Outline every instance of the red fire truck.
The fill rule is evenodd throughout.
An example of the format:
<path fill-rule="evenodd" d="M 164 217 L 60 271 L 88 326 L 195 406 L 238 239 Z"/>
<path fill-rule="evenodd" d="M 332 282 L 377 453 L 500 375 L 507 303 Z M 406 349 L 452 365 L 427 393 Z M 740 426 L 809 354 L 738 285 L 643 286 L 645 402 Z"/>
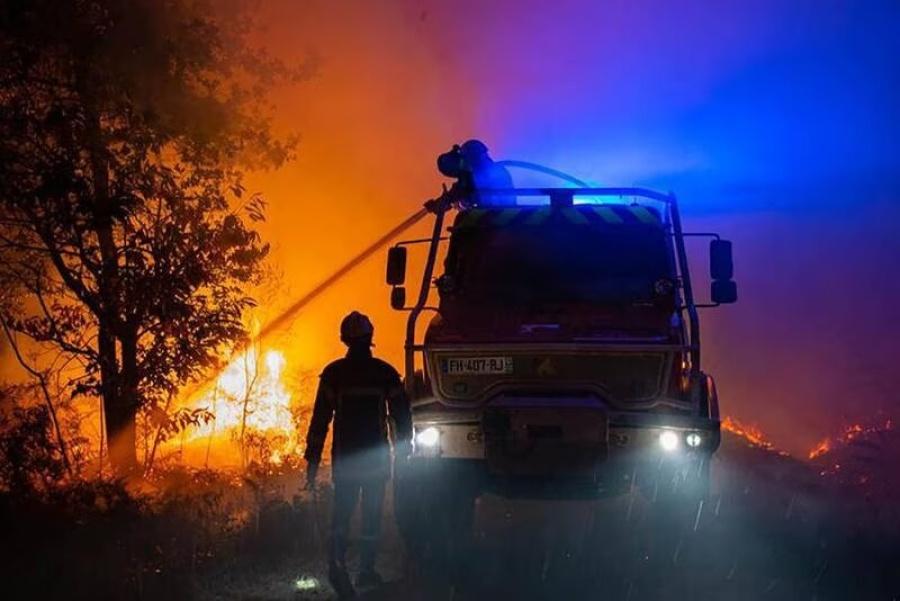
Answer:
<path fill-rule="evenodd" d="M 637 188 L 513 188 L 480 195 L 480 202 L 456 186 L 428 205 L 435 217 L 430 239 L 399 242 L 389 250 L 387 276 L 393 308 L 408 312 L 405 347 L 406 385 L 413 400 L 414 442 L 410 463 L 398 468 L 395 494 L 402 531 L 419 542 L 464 527 L 476 497 L 486 491 L 515 496 L 563 497 L 611 495 L 637 489 L 655 499 L 704 495 L 708 485 L 710 459 L 720 443 L 718 399 L 712 377 L 702 371 L 699 308 L 737 301 L 730 243 L 713 234 L 685 234 L 675 195 Z M 684 243 L 689 236 L 707 236 L 710 240 L 711 301 L 697 304 Z M 406 303 L 407 248 L 418 243 L 428 247 L 414 302 Z M 503 206 L 491 206 L 490 197 L 505 199 Z M 446 236 L 444 223 L 453 212 L 455 216 Z M 442 273 L 435 274 L 442 256 Z"/>

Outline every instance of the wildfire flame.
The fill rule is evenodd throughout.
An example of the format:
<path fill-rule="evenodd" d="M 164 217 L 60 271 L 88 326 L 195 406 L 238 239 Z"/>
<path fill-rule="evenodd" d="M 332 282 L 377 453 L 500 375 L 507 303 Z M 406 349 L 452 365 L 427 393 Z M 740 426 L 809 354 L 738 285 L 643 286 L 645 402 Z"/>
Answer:
<path fill-rule="evenodd" d="M 816 444 L 807 454 L 809 460 L 819 459 L 837 448 L 845 446 L 862 436 L 876 434 L 880 432 L 893 430 L 894 425 L 892 419 L 888 419 L 875 425 L 867 426 L 857 423 L 851 424 L 843 428 L 840 434 L 823 439 Z M 742 438 L 750 444 L 769 450 L 776 451 L 775 447 L 758 427 L 746 424 L 733 417 L 725 416 L 721 422 L 721 428 Z M 831 468 L 836 472 L 842 467 L 838 464 L 834 464 Z"/>
<path fill-rule="evenodd" d="M 205 403 L 216 403 L 215 416 L 216 427 L 226 429 L 239 427 L 243 424 L 247 427 L 263 431 L 274 430 L 285 431 L 294 429 L 291 418 L 290 405 L 291 396 L 281 379 L 286 362 L 284 355 L 280 351 L 270 350 L 264 353 L 261 362 L 256 348 L 250 348 L 232 361 L 217 378 L 216 389 L 206 395 Z M 221 398 L 212 399 L 218 393 Z M 248 405 L 245 416 L 245 403 Z"/>
<path fill-rule="evenodd" d="M 774 448 L 773 444 L 769 441 L 761 430 L 757 427 L 753 425 L 745 424 L 734 418 L 727 416 L 721 421 L 721 428 L 738 436 L 744 439 L 755 446 L 770 450 Z"/>
<path fill-rule="evenodd" d="M 252 346 L 233 359 L 219 375 L 213 387 L 191 402 L 190 407 L 207 409 L 215 416 L 211 421 L 193 428 L 186 438 L 186 442 L 214 441 L 218 444 L 229 440 L 238 442 L 243 452 L 246 439 L 251 435 L 257 440 L 264 440 L 267 456 L 262 459 L 278 466 L 290 455 L 295 453 L 297 444 L 296 427 L 292 412 L 292 395 L 284 381 L 286 358 L 280 350 L 268 350 L 264 352 Z"/>
<path fill-rule="evenodd" d="M 893 430 L 893 425 L 892 420 L 888 419 L 884 424 L 866 427 L 858 423 L 853 424 L 846 426 L 840 434 L 834 437 L 829 437 L 822 440 L 808 453 L 808 459 L 812 460 L 820 457 L 826 454 L 838 446 L 842 446 L 847 444 L 864 434 L 874 433 L 881 430 Z"/>

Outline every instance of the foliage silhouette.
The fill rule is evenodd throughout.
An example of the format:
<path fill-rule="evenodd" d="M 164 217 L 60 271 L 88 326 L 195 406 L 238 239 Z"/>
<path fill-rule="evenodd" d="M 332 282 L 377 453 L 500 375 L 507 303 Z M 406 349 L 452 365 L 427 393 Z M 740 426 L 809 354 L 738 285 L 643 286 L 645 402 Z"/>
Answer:
<path fill-rule="evenodd" d="M 101 397 L 111 462 L 120 475 L 136 470 L 135 421 L 138 410 L 163 407 L 169 395 L 219 362 L 222 351 L 246 337 L 242 316 L 254 303 L 245 291 L 258 280 L 268 249 L 252 225 L 264 218 L 264 200 L 246 191 L 242 177 L 247 168 L 276 168 L 291 158 L 295 140 L 273 136 L 266 114 L 265 92 L 274 84 L 304 75 L 249 47 L 246 7 L 179 0 L 100 0 L 93 2 L 5 2 L 0 10 L 0 194 L 0 282 L 13 301 L 3 303 L 3 320 L 14 330 L 73 358 L 82 367 L 72 381 L 73 392 Z"/>

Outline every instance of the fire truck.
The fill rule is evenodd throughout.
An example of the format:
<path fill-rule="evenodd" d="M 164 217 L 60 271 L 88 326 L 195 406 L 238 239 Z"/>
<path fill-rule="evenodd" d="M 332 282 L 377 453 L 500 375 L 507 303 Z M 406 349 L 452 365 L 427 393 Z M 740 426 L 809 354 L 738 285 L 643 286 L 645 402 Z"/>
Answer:
<path fill-rule="evenodd" d="M 487 491 L 507 496 L 554 498 L 596 497 L 638 490 L 652 499 L 698 498 L 708 489 L 710 460 L 720 444 L 719 404 L 713 378 L 702 370 L 699 308 L 736 302 L 731 243 L 714 234 L 684 232 L 676 195 L 647 189 L 586 187 L 514 188 L 478 193 L 462 179 L 427 206 L 434 217 L 430 238 L 398 242 L 388 251 L 387 274 L 393 308 L 408 312 L 405 343 L 406 387 L 413 401 L 413 451 L 407 463 L 397 469 L 395 497 L 402 532 L 417 540 L 465 528 L 476 498 Z M 687 238 L 709 238 L 710 300 L 697 303 L 686 251 Z M 408 249 L 416 244 L 427 247 L 413 302 L 406 302 Z"/>

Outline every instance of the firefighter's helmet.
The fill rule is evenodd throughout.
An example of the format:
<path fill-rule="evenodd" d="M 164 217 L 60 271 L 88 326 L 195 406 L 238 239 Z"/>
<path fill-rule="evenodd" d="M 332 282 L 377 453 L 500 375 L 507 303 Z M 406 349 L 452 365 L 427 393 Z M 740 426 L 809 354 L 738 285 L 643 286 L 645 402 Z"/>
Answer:
<path fill-rule="evenodd" d="M 371 340 L 374 332 L 374 327 L 369 318 L 365 315 L 357 311 L 353 311 L 344 318 L 341 323 L 340 330 L 341 339 L 344 343 L 349 344 L 357 342 L 362 342 L 367 339 Z"/>
<path fill-rule="evenodd" d="M 460 151 L 465 158 L 470 159 L 474 157 L 482 157 L 488 154 L 488 148 L 482 141 L 475 139 L 470 139 L 462 144 L 460 147 Z"/>
<path fill-rule="evenodd" d="M 471 139 L 463 143 L 460 147 L 460 154 L 463 160 L 466 170 L 474 176 L 477 184 L 479 173 L 491 168 L 493 162 L 489 155 L 487 146 L 479 140 L 475 139 Z"/>
<path fill-rule="evenodd" d="M 451 178 L 460 179 L 472 176 L 473 171 L 490 162 L 487 146 L 479 140 L 471 139 L 460 145 L 454 145 L 452 149 L 438 157 L 437 164 L 439 171 L 444 175 Z"/>

